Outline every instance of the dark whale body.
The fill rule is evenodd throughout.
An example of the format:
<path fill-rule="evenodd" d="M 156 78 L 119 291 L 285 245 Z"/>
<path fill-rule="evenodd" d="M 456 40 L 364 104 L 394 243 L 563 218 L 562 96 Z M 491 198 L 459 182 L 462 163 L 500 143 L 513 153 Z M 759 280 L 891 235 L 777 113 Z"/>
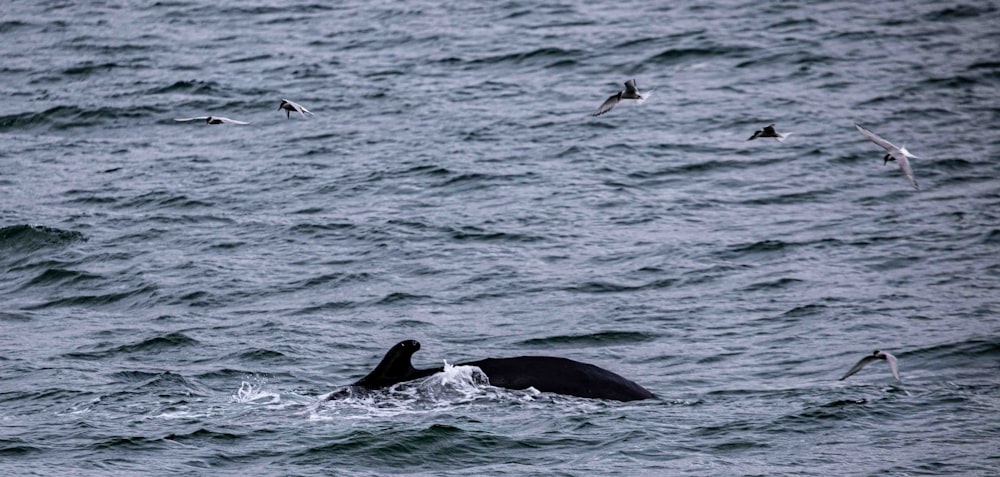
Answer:
<path fill-rule="evenodd" d="M 639 385 L 617 374 L 593 365 L 564 358 L 540 356 L 523 356 L 511 358 L 492 358 L 460 364 L 456 366 L 475 366 L 481 369 L 493 386 L 519 390 L 532 387 L 540 391 L 589 398 L 628 401 L 655 398 L 653 394 Z M 420 343 L 414 340 L 405 340 L 393 346 L 375 369 L 352 386 L 364 390 L 380 389 L 399 383 L 422 378 L 440 372 L 443 368 L 417 369 L 412 366 L 411 359 L 413 354 L 420 349 Z M 334 393 L 329 399 L 341 398 L 343 393 Z"/>

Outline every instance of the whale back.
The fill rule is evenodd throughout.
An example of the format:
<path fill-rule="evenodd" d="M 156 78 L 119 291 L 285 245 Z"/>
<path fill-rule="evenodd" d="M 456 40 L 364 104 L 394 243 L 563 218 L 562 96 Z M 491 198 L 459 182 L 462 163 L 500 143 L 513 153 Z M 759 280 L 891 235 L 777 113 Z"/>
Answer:
<path fill-rule="evenodd" d="M 510 358 L 491 358 L 458 364 L 457 366 L 475 366 L 481 369 L 493 386 L 519 390 L 531 387 L 541 391 L 587 398 L 629 401 L 656 398 L 653 394 L 641 386 L 617 374 L 594 365 L 565 358 L 542 356 L 522 356 Z M 405 340 L 393 346 L 373 371 L 346 389 L 331 395 L 329 399 L 336 399 L 350 394 L 355 390 L 377 390 L 399 383 L 422 378 L 440 372 L 443 368 L 415 369 L 411 361 L 413 354 L 420 349 L 420 343 L 415 340 Z"/>
<path fill-rule="evenodd" d="M 617 374 L 594 365 L 565 358 L 540 356 L 523 356 L 511 358 L 492 358 L 460 364 L 479 367 L 488 378 L 491 385 L 511 389 L 525 389 L 531 386 L 539 391 L 589 398 L 628 401 L 656 398 L 653 394 L 641 386 Z"/>

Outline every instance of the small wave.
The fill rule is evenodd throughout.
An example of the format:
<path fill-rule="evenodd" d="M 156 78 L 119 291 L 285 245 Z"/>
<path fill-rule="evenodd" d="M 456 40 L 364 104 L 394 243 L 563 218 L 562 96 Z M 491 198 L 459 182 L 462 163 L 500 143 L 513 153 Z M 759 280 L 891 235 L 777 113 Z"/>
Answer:
<path fill-rule="evenodd" d="M 294 290 L 300 290 L 328 284 L 336 285 L 360 283 L 368 281 L 372 279 L 372 275 L 365 272 L 353 273 L 344 273 L 337 272 L 318 276 L 310 277 L 289 283 L 290 288 Z"/>
<path fill-rule="evenodd" d="M 751 199 L 740 202 L 745 205 L 777 205 L 788 204 L 795 205 L 821 201 L 822 198 L 835 192 L 833 189 L 823 189 L 819 190 L 814 190 L 806 192 L 795 192 L 782 194 L 766 197 Z"/>
<path fill-rule="evenodd" d="M 983 69 L 995 71 L 1000 69 L 1000 61 L 994 61 L 989 60 L 985 61 L 978 61 L 968 66 L 967 70 L 979 70 Z"/>
<path fill-rule="evenodd" d="M 783 313 L 781 316 L 786 317 L 800 317 L 818 315 L 828 308 L 824 305 L 810 304 L 808 305 L 798 306 Z"/>
<path fill-rule="evenodd" d="M 216 431 L 203 428 L 199 428 L 193 431 L 181 434 L 171 433 L 161 437 L 133 436 L 115 436 L 104 438 L 88 447 L 93 450 L 112 450 L 143 451 L 158 450 L 179 445 L 192 445 L 192 441 L 198 448 L 207 441 L 213 441 L 230 442 L 244 437 L 235 433 Z"/>
<path fill-rule="evenodd" d="M 119 68 L 121 65 L 112 62 L 95 64 L 95 63 L 89 61 L 87 61 L 81 64 L 64 69 L 61 73 L 68 76 L 87 76 L 94 73 L 104 72 L 108 72 L 115 68 Z"/>
<path fill-rule="evenodd" d="M 808 17 L 804 18 L 784 18 L 776 22 L 771 24 L 766 27 L 766 31 L 779 30 L 791 31 L 804 30 L 813 30 L 820 22 Z"/>
<path fill-rule="evenodd" d="M 79 127 L 93 127 L 95 123 L 99 123 L 121 119 L 130 119 L 160 116 L 164 112 L 156 107 L 143 106 L 115 107 L 108 106 L 95 108 L 88 108 L 71 105 L 67 106 L 63 105 L 51 108 L 41 112 L 28 112 L 0 117 L 0 130 L 7 129 L 29 129 L 41 127 L 47 127 L 57 130 L 69 129 Z"/>
<path fill-rule="evenodd" d="M 969 18 L 974 18 L 994 12 L 997 9 L 993 6 L 988 4 L 983 5 L 965 4 L 960 4 L 951 6 L 925 14 L 924 19 L 928 21 L 947 20 L 957 20 Z"/>
<path fill-rule="evenodd" d="M 87 447 L 92 450 L 105 450 L 109 449 L 120 450 L 124 450 L 147 451 L 153 449 L 159 449 L 163 448 L 163 440 L 158 438 L 148 438 L 140 436 L 114 436 L 101 439 Z"/>
<path fill-rule="evenodd" d="M 89 273 L 59 268 L 49 268 L 25 284 L 24 288 L 39 286 L 56 285 L 75 285 L 83 282 L 101 278 L 101 276 Z"/>
<path fill-rule="evenodd" d="M 559 346 L 566 346 L 575 347 L 591 345 L 598 346 L 602 346 L 626 344 L 632 344 L 656 340 L 657 334 L 637 332 L 613 331 L 606 331 L 594 333 L 578 335 L 558 335 L 542 338 L 536 338 L 522 341 L 518 344 L 525 346 L 532 346 L 548 348 Z"/>
<path fill-rule="evenodd" d="M 21 29 L 30 28 L 33 26 L 32 24 L 16 20 L 11 21 L 6 21 L 0 22 L 0 34 L 11 33 Z"/>
<path fill-rule="evenodd" d="M 385 296 L 375 303 L 380 305 L 400 303 L 419 302 L 432 298 L 431 296 L 425 295 L 418 295 L 401 292 L 394 292 Z"/>
<path fill-rule="evenodd" d="M 14 439 L 0 439 L 0 457 L 6 457 L 13 458 L 43 452 L 43 449 L 38 447 L 32 446 L 16 438 Z"/>
<path fill-rule="evenodd" d="M 175 332 L 147 339 L 131 344 L 123 345 L 102 351 L 84 352 L 72 352 L 62 355 L 67 358 L 88 360 L 103 359 L 123 354 L 142 353 L 146 354 L 198 345 L 198 341 L 179 332 Z"/>
<path fill-rule="evenodd" d="M 661 37 L 657 36 L 650 37 L 636 38 L 632 39 L 619 43 L 613 49 L 618 50 L 628 48 L 636 46 L 642 46 L 661 41 Z"/>
<path fill-rule="evenodd" d="M 325 236 L 327 232 L 349 230 L 357 228 L 356 225 L 350 222 L 331 222 L 322 224 L 312 223 L 302 223 L 291 226 L 288 230 L 290 233 L 306 235 L 312 237 L 318 237 Z"/>
<path fill-rule="evenodd" d="M 86 240 L 85 236 L 79 232 L 63 230 L 55 228 L 37 225 L 15 225 L 0 228 L 0 250 L 7 250 L 11 249 L 25 251 L 35 250 L 51 246 L 67 244 L 79 240 Z"/>
<path fill-rule="evenodd" d="M 251 349 L 253 350 L 242 351 L 233 355 L 233 358 L 244 361 L 268 361 L 277 360 L 287 357 L 284 353 L 277 351 L 266 349 Z"/>
<path fill-rule="evenodd" d="M 984 244 L 993 245 L 1000 244 L 1000 229 L 995 228 L 987 232 L 986 232 L 980 242 L 980 243 Z"/>
<path fill-rule="evenodd" d="M 678 166 L 664 168 L 656 171 L 644 171 L 629 173 L 628 178 L 644 179 L 655 178 L 664 176 L 679 175 L 746 169 L 761 166 L 760 162 L 753 163 L 749 161 L 733 160 L 707 160 L 707 161 L 685 164 Z M 716 150 L 713 155 L 720 155 Z"/>
<path fill-rule="evenodd" d="M 727 250 L 719 253 L 728 258 L 733 258 L 766 253 L 770 253 L 783 251 L 791 247 L 791 244 L 778 240 L 764 240 L 752 243 L 730 246 Z"/>
<path fill-rule="evenodd" d="M 175 195 L 166 191 L 160 190 L 146 193 L 122 202 L 115 207 L 121 209 L 179 209 L 212 208 L 212 203 L 196 199 L 192 199 L 183 194 Z"/>
<path fill-rule="evenodd" d="M 146 91 L 145 94 L 154 95 L 158 94 L 177 93 L 181 92 L 193 95 L 216 95 L 219 91 L 219 84 L 211 81 L 201 81 L 193 80 L 191 81 L 177 81 L 169 85 L 155 88 Z"/>
<path fill-rule="evenodd" d="M 916 88 L 931 87 L 935 89 L 951 90 L 965 88 L 977 85 L 981 82 L 978 78 L 964 75 L 955 75 L 944 77 L 932 77 L 921 80 L 920 85 Z"/>
<path fill-rule="evenodd" d="M 23 314 L 0 311 L 0 322 L 6 321 L 9 322 L 27 322 L 32 320 L 29 316 Z"/>
<path fill-rule="evenodd" d="M 474 65 L 496 65 L 510 63 L 517 65 L 536 65 L 544 67 L 564 67 L 567 62 L 575 63 L 577 58 L 583 55 L 583 50 L 568 50 L 556 47 L 545 47 L 523 52 L 500 55 L 477 59 L 470 60 L 467 64 Z"/>
<path fill-rule="evenodd" d="M 678 279 L 669 278 L 652 281 L 644 284 L 636 285 L 622 285 L 608 282 L 598 281 L 593 281 L 565 288 L 567 291 L 583 293 L 597 294 L 631 292 L 652 289 L 659 289 L 672 287 L 678 283 Z"/>
<path fill-rule="evenodd" d="M 758 282 L 753 283 L 743 288 L 742 291 L 748 292 L 764 290 L 782 289 L 787 288 L 799 283 L 803 283 L 805 281 L 788 277 L 775 280 Z"/>
<path fill-rule="evenodd" d="M 897 353 L 897 357 L 905 357 L 909 355 L 916 355 L 921 356 L 929 362 L 954 362 L 959 359 L 963 362 L 972 359 L 977 360 L 1000 357 L 1000 342 L 981 339 L 972 339 L 963 341 L 930 346 L 901 353 Z"/>
<path fill-rule="evenodd" d="M 711 58 L 736 56 L 752 50 L 751 48 L 739 46 L 714 46 L 716 47 L 693 48 L 670 48 L 646 59 L 644 63 L 651 64 L 672 65 L 685 62 L 697 61 Z"/>
<path fill-rule="evenodd" d="M 200 385 L 180 374 L 168 371 L 160 371 L 154 372 L 132 370 L 113 373 L 111 377 L 118 382 L 130 384 L 129 388 L 132 392 L 155 393 L 161 396 L 169 395 L 188 396 L 196 395 L 203 396 L 208 394 Z"/>
<path fill-rule="evenodd" d="M 155 296 L 158 287 L 154 285 L 145 285 L 133 289 L 129 291 L 96 295 L 79 295 L 60 298 L 37 304 L 23 307 L 27 310 L 37 310 L 50 308 L 67 306 L 71 307 L 75 306 L 90 307 L 114 304 L 124 301 L 141 301 L 145 298 L 150 298 Z"/>
<path fill-rule="evenodd" d="M 457 241 L 464 241 L 468 240 L 475 241 L 501 241 L 521 243 L 531 243 L 544 240 L 540 237 L 515 233 L 499 232 L 491 232 L 472 226 L 468 226 L 451 232 L 451 238 Z"/>

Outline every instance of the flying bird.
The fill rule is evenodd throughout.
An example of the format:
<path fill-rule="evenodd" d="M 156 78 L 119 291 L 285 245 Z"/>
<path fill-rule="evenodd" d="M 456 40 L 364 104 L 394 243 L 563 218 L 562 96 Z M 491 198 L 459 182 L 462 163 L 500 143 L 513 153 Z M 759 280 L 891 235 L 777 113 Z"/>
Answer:
<path fill-rule="evenodd" d="M 870 355 L 866 356 L 860 360 L 838 380 L 843 380 L 856 373 L 868 364 L 877 360 L 886 360 L 894 377 L 897 381 L 901 381 L 898 370 L 897 359 L 889 353 L 876 350 Z"/>
<path fill-rule="evenodd" d="M 855 123 L 856 128 L 868 139 L 887 151 L 887 153 L 884 157 L 884 165 L 891 161 L 897 162 L 901 170 L 909 183 L 914 189 L 919 190 L 919 187 L 916 181 L 908 159 L 911 158 L 919 159 L 919 157 L 913 155 L 904 147 L 898 147 L 880 137 L 871 131 Z"/>
<path fill-rule="evenodd" d="M 184 118 L 177 118 L 173 120 L 180 122 L 200 121 L 203 120 L 208 124 L 231 124 L 244 125 L 249 124 L 248 122 L 240 121 L 227 118 L 223 117 L 209 116 L 200 116 L 202 117 Z"/>
<path fill-rule="evenodd" d="M 635 100 L 638 102 L 642 102 L 648 97 L 648 93 L 644 96 L 638 92 L 634 78 L 624 83 L 626 89 L 611 96 L 603 102 L 593 116 L 597 116 L 602 115 L 610 111 L 622 100 Z"/>
<path fill-rule="evenodd" d="M 753 140 L 759 137 L 762 138 L 775 138 L 777 141 L 782 142 L 789 136 L 793 133 L 777 133 L 774 127 L 776 125 L 773 123 L 760 130 L 755 131 L 751 137 L 747 141 Z"/>
<path fill-rule="evenodd" d="M 305 118 L 305 113 L 314 114 L 301 105 L 292 101 L 283 98 L 279 106 L 278 110 L 282 109 L 286 110 L 286 118 L 290 118 L 290 112 L 297 112 Z"/>

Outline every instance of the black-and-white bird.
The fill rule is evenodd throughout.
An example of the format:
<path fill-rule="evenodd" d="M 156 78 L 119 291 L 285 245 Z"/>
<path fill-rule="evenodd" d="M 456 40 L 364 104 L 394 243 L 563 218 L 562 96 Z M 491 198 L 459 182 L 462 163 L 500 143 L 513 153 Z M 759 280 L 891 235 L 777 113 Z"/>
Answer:
<path fill-rule="evenodd" d="M 622 100 L 636 100 L 637 102 L 641 102 L 648 98 L 648 92 L 645 96 L 639 93 L 636 86 L 635 80 L 631 79 L 624 83 L 626 89 L 611 96 L 601 104 L 597 111 L 592 116 L 596 116 L 602 115 L 610 111 Z"/>
<path fill-rule="evenodd" d="M 897 381 L 901 381 L 898 370 L 897 359 L 892 354 L 882 351 L 876 350 L 870 355 L 866 356 L 860 360 L 839 379 L 843 380 L 856 373 L 868 364 L 877 360 L 886 360 L 891 371 L 894 377 Z"/>
<path fill-rule="evenodd" d="M 755 131 L 751 137 L 747 140 L 750 141 L 759 138 L 773 138 L 780 142 L 782 142 L 793 133 L 779 133 L 774 129 L 775 124 L 773 123 L 760 130 Z"/>
<path fill-rule="evenodd" d="M 211 116 L 200 116 L 202 117 L 184 118 L 177 118 L 173 120 L 180 122 L 200 121 L 204 121 L 208 124 L 231 124 L 242 125 L 251 124 L 248 122 L 240 121 L 227 118 L 223 117 Z"/>
<path fill-rule="evenodd" d="M 282 109 L 286 110 L 286 118 L 290 118 L 290 112 L 297 112 L 305 118 L 305 113 L 314 114 L 301 105 L 292 101 L 283 98 L 279 106 L 278 110 Z"/>
<path fill-rule="evenodd" d="M 898 147 L 880 137 L 871 131 L 855 123 L 856 128 L 868 139 L 887 151 L 887 153 L 884 157 L 884 165 L 890 161 L 894 161 L 898 163 L 901 170 L 910 184 L 913 188 L 919 190 L 919 186 L 915 180 L 914 174 L 908 159 L 911 158 L 919 159 L 917 156 L 913 155 L 904 147 Z"/>

